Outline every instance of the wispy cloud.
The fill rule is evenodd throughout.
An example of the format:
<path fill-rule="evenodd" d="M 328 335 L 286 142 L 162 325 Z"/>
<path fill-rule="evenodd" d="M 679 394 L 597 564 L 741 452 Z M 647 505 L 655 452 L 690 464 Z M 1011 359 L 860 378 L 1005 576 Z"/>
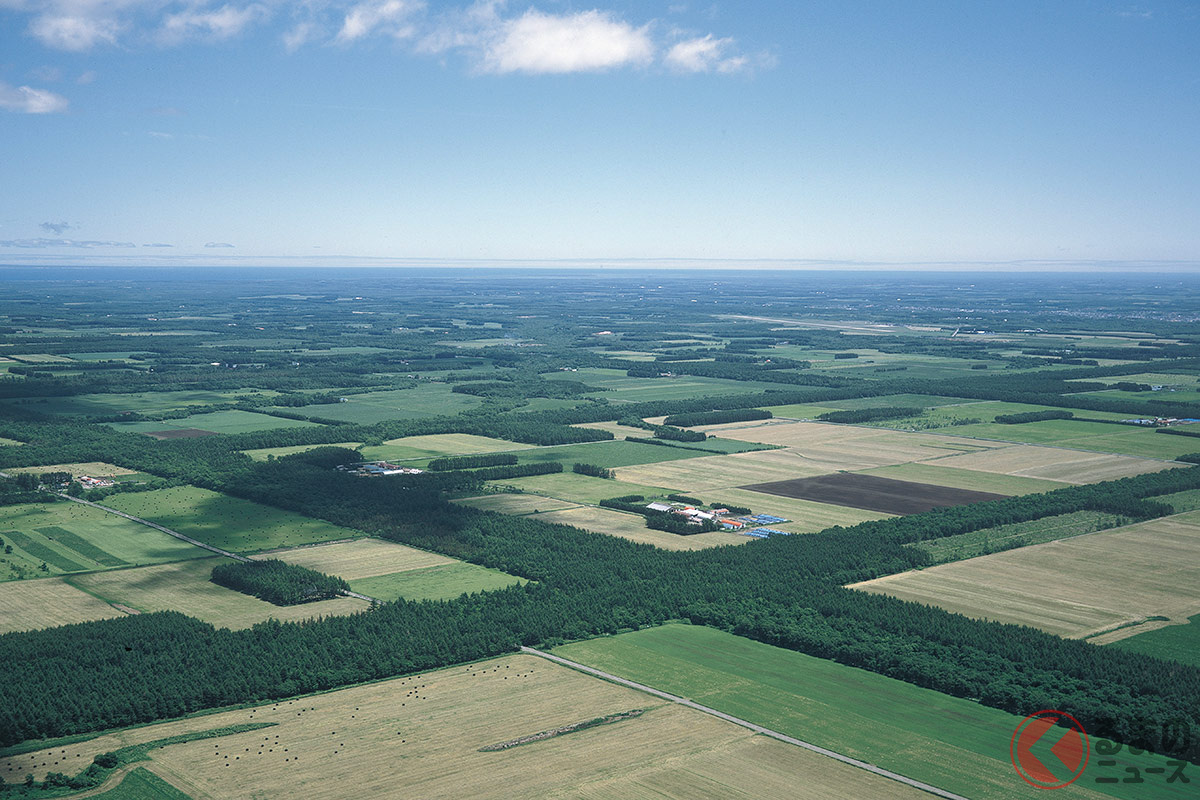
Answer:
<path fill-rule="evenodd" d="M 62 96 L 46 90 L 37 89 L 27 86 L 14 87 L 0 80 L 0 109 L 14 112 L 32 114 L 44 114 L 65 112 L 69 104 L 67 99 Z"/>
<path fill-rule="evenodd" d="M 733 38 L 699 31 L 683 33 L 659 19 L 632 19 L 620 10 L 577 10 L 544 10 L 532 4 L 509 12 L 506 0 L 479 0 L 469 5 L 427 4 L 426 0 L 0 0 L 0 7 L 29 15 L 28 33 L 49 48 L 81 52 L 104 46 L 134 46 L 140 42 L 166 46 L 230 40 L 258 26 L 274 24 L 282 47 L 290 53 L 314 44 L 352 47 L 380 37 L 406 42 L 410 53 L 439 55 L 454 52 L 463 55 L 474 72 L 482 74 L 560 74 L 613 71 L 619 69 L 660 67 L 676 73 L 732 73 L 767 64 L 769 60 L 743 53 Z M 686 6 L 672 5 L 667 12 L 674 16 L 687 12 Z"/>
<path fill-rule="evenodd" d="M 140 246 L 148 248 L 171 248 L 175 246 L 169 243 L 144 243 Z"/>
<path fill-rule="evenodd" d="M 39 223 L 39 227 L 48 232 L 60 236 L 67 231 L 73 228 L 71 224 L 65 221 L 59 222 L 53 222 L 48 221 Z"/>
<path fill-rule="evenodd" d="M 30 238 L 28 239 L 0 240 L 0 247 L 35 249 L 58 248 L 73 248 L 88 249 L 109 247 L 130 248 L 137 246 L 131 242 L 88 240 L 77 240 L 61 238 Z"/>
<path fill-rule="evenodd" d="M 232 248 L 236 246 L 232 244 L 224 242 L 208 242 L 203 246 L 206 248 Z"/>
<path fill-rule="evenodd" d="M 411 38 L 416 32 L 411 20 L 412 16 L 424 4 L 405 0 L 369 0 L 365 2 L 359 2 L 348 10 L 344 17 L 341 28 L 336 37 L 336 41 L 343 44 L 355 41 L 376 33 L 387 35 L 397 39 Z"/>

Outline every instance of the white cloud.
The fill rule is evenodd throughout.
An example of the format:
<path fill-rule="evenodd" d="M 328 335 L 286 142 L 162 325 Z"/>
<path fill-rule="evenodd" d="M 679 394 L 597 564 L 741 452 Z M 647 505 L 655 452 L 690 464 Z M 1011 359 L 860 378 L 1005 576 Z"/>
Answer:
<path fill-rule="evenodd" d="M 69 104 L 67 99 L 57 94 L 45 90 L 35 89 L 28 86 L 13 87 L 0 80 L 0 109 L 21 113 L 36 114 L 57 113 L 66 111 Z"/>
<path fill-rule="evenodd" d="M 99 44 L 115 44 L 121 26 L 115 19 L 104 16 L 94 16 L 86 14 L 58 14 L 51 12 L 34 18 L 30 24 L 30 33 L 45 45 L 55 49 L 78 52 L 88 50 Z"/>
<path fill-rule="evenodd" d="M 733 46 L 733 38 L 715 38 L 711 33 L 703 37 L 690 39 L 678 42 L 669 49 L 664 58 L 664 62 L 672 69 L 682 72 L 708 72 L 715 71 L 727 73 L 740 71 L 748 66 L 748 58 L 739 55 L 726 57 L 725 53 Z"/>
<path fill-rule="evenodd" d="M 192 8 L 176 13 L 167 15 L 162 24 L 159 37 L 166 43 L 173 44 L 193 38 L 202 38 L 220 40 L 231 38 L 239 34 L 253 22 L 267 15 L 267 8 L 257 2 L 241 8 L 228 4 L 216 9 L 207 9 L 201 10 Z"/>
<path fill-rule="evenodd" d="M 317 37 L 320 32 L 319 26 L 312 22 L 300 22 L 284 33 L 281 38 L 287 52 L 293 52 Z"/>
<path fill-rule="evenodd" d="M 208 242 L 204 244 L 204 248 L 232 248 L 236 246 L 230 243 L 220 242 Z"/>
<path fill-rule="evenodd" d="M 355 5 L 346 13 L 342 26 L 336 38 L 339 43 L 348 43 L 365 37 L 377 31 L 398 39 L 409 38 L 416 32 L 410 21 L 411 16 L 422 5 L 408 0 L 370 0 Z"/>
<path fill-rule="evenodd" d="M 485 45 L 482 55 L 482 66 L 485 71 L 500 73 L 564 73 L 605 70 L 626 65 L 644 65 L 653 60 L 655 48 L 646 26 L 637 28 L 604 12 L 594 10 L 564 15 L 550 15 L 531 9 L 520 17 L 501 22 L 494 38 Z"/>

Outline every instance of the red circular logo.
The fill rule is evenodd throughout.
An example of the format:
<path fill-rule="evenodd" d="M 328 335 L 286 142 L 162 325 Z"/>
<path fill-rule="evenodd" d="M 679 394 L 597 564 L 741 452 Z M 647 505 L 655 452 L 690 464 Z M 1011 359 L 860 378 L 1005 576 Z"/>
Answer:
<path fill-rule="evenodd" d="M 1086 767 L 1090 752 L 1089 739 L 1082 725 L 1071 715 L 1054 710 L 1043 710 L 1025 717 L 1014 731 L 1010 744 L 1010 752 L 1013 765 L 1020 776 L 1030 785 L 1045 789 L 1056 789 L 1069 785 L 1081 775 Z"/>

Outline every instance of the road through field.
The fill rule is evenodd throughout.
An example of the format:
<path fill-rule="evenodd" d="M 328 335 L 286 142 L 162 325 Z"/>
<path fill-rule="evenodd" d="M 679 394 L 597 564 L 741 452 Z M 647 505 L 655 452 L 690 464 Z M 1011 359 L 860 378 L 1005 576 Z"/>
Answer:
<path fill-rule="evenodd" d="M 964 797 L 848 756 L 758 725 L 684 698 L 542 651 L 523 646 L 520 651 L 620 684 L 705 713 L 789 744 L 795 745 L 842 762 L 949 800 L 969 800 Z"/>
<path fill-rule="evenodd" d="M 173 537 L 214 553 L 242 562 L 250 562 L 249 558 L 205 543 L 156 523 L 89 501 L 69 496 L 64 493 L 59 495 L 64 499 L 98 509 L 153 528 Z M 348 590 L 341 590 L 341 595 L 370 602 L 378 602 L 375 598 L 359 593 Z"/>

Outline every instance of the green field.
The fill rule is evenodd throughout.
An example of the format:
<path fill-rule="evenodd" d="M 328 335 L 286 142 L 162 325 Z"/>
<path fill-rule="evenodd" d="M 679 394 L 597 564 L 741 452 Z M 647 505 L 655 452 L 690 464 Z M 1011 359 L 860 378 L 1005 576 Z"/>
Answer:
<path fill-rule="evenodd" d="M 1200 614 L 1189 618 L 1188 625 L 1171 625 L 1116 641 L 1106 646 L 1161 658 L 1169 659 L 1194 666 L 1200 667 Z"/>
<path fill-rule="evenodd" d="M 615 440 L 528 449 L 517 453 L 519 463 L 560 462 L 569 471 L 574 463 L 585 463 L 608 468 L 657 463 L 699 457 L 711 454 L 702 451 L 666 446 L 660 446 L 622 440 Z"/>
<path fill-rule="evenodd" d="M 492 590 L 525 583 L 524 579 L 496 570 L 469 563 L 456 563 L 405 571 L 351 581 L 351 590 L 382 600 L 389 601 L 401 598 L 409 600 L 445 600 L 457 597 L 461 594 Z"/>
<path fill-rule="evenodd" d="M 1115 515 L 1096 511 L 1079 511 L 1072 513 L 1005 525 L 927 541 L 910 545 L 929 552 L 937 564 L 966 559 L 1014 548 L 1043 543 L 1131 524 L 1129 519 Z"/>
<path fill-rule="evenodd" d="M 1010 736 L 1022 717 L 862 670 L 756 642 L 702 626 L 671 625 L 556 647 L 553 653 L 680 696 L 772 729 L 977 800 L 1032 797 L 1030 788 L 1014 771 L 1009 757 Z M 1107 791 L 1117 798 L 1181 798 L 1193 796 L 1191 787 L 1157 781 L 1134 786 L 1119 785 Z M 1154 756 L 1129 757 L 1123 750 L 1117 760 L 1142 766 L 1166 761 Z M 1105 791 L 1091 776 L 1109 774 L 1091 766 L 1084 778 L 1086 789 Z M 1065 791 L 1065 797 L 1094 795 Z"/>
<path fill-rule="evenodd" d="M 127 774 L 117 786 L 100 794 L 90 795 L 95 800 L 190 800 L 190 796 L 180 791 L 155 774 L 143 767 L 138 767 Z"/>
<path fill-rule="evenodd" d="M 179 391 L 102 394 L 86 394 L 73 396 L 42 398 L 19 401 L 8 401 L 32 405 L 36 410 L 48 413 L 75 415 L 108 415 L 126 413 L 156 413 L 233 402 L 248 396 L 259 396 L 274 397 L 276 392 L 261 390 L 243 390 L 222 392 L 202 391 Z"/>
<path fill-rule="evenodd" d="M 183 486 L 144 492 L 113 495 L 104 502 L 117 510 L 152 521 L 209 544 L 235 552 L 251 552 L 361 536 L 357 532 L 296 514 L 191 486 Z"/>
<path fill-rule="evenodd" d="M 243 433 L 285 428 L 312 427 L 317 423 L 270 416 L 266 414 L 236 410 L 227 410 L 192 415 L 184 418 L 160 421 L 108 423 L 113 428 L 126 432 L 145 433 L 171 430 L 196 429 L 220 434 Z"/>
<path fill-rule="evenodd" d="M 0 437 L 0 446 L 16 446 L 24 444 L 19 441 Z"/>
<path fill-rule="evenodd" d="M 582 368 L 575 372 L 557 372 L 544 375 L 547 380 L 573 380 L 608 391 L 593 394 L 614 403 L 685 399 L 689 398 L 729 394 L 740 394 L 772 388 L 779 389 L 779 384 L 751 381 L 739 381 L 683 375 L 671 378 L 638 378 L 628 377 L 623 370 L 600 368 Z M 662 371 L 670 371 L 671 363 L 662 363 Z"/>
<path fill-rule="evenodd" d="M 372 424 L 386 420 L 405 419 L 454 414 L 479 406 L 483 402 L 481 398 L 466 394 L 453 393 L 449 385 L 441 383 L 423 383 L 415 388 L 372 392 L 348 396 L 348 402 L 308 406 L 297 409 L 284 409 L 309 417 L 365 424 Z"/>
<path fill-rule="evenodd" d="M 0 539 L 15 549 L 0 566 L 0 580 L 131 565 L 151 564 L 206 556 L 208 552 L 148 527 L 85 505 L 68 502 L 29 504 L 0 507 Z M 43 561 L 49 568 L 46 572 L 39 569 Z"/>
<path fill-rule="evenodd" d="M 1154 500 L 1165 502 L 1171 505 L 1177 514 L 1200 509 L 1200 490 L 1188 490 L 1181 492 L 1153 497 Z"/>

